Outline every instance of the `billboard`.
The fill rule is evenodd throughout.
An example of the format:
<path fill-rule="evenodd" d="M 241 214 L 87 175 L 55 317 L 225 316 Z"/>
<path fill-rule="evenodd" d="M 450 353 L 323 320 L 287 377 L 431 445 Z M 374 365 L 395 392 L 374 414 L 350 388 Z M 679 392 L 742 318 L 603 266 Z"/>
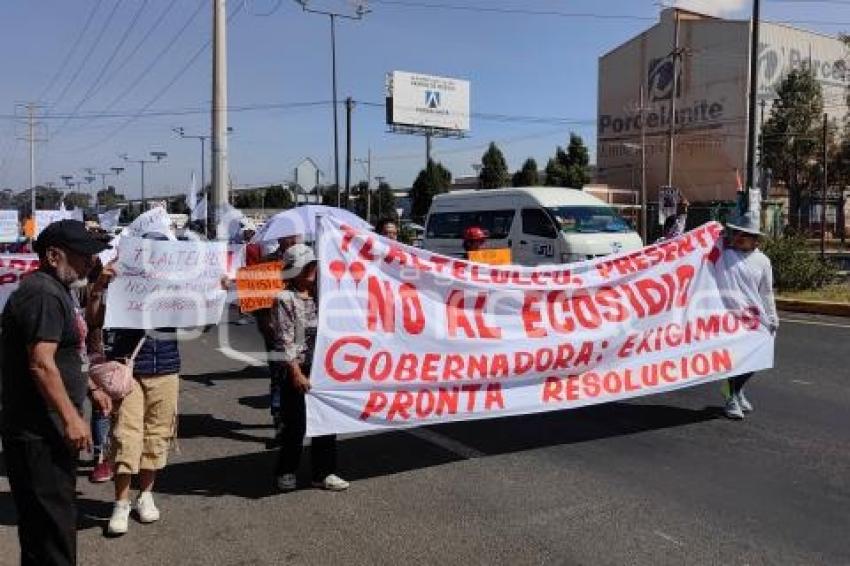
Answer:
<path fill-rule="evenodd" d="M 426 128 L 454 131 L 468 131 L 470 127 L 470 83 L 465 80 L 399 71 L 394 71 L 386 75 L 386 99 L 387 123 L 391 125 Z"/>

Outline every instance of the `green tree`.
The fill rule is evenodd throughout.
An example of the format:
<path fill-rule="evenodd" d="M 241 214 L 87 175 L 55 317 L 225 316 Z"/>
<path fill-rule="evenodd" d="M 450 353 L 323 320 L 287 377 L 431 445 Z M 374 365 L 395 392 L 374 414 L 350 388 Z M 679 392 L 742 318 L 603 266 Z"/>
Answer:
<path fill-rule="evenodd" d="M 113 207 L 119 203 L 126 202 L 126 199 L 124 194 L 117 193 L 115 187 L 110 185 L 104 190 L 99 190 L 96 194 L 97 204 L 108 209 Z"/>
<path fill-rule="evenodd" d="M 451 184 L 451 174 L 442 164 L 429 160 L 428 164 L 418 175 L 412 186 L 410 193 L 412 204 L 411 216 L 415 221 L 422 222 L 427 214 L 434 196 L 441 193 L 447 192 Z"/>
<path fill-rule="evenodd" d="M 512 180 L 512 186 L 517 187 L 538 186 L 540 182 L 537 162 L 532 158 L 528 158 L 524 163 L 521 169 L 514 174 Z"/>
<path fill-rule="evenodd" d="M 337 206 L 338 200 L 338 194 L 339 192 L 336 185 L 330 185 L 318 188 L 321 195 L 321 204 L 328 206 Z"/>
<path fill-rule="evenodd" d="M 387 182 L 382 182 L 374 193 L 372 199 L 372 217 L 375 222 L 382 218 L 395 218 L 397 215 L 396 199 L 391 186 Z"/>
<path fill-rule="evenodd" d="M 85 208 L 89 207 L 91 200 L 91 196 L 85 193 L 77 192 L 72 191 L 64 195 L 64 202 L 67 208 Z"/>
<path fill-rule="evenodd" d="M 486 189 L 490 189 L 504 187 L 508 185 L 510 177 L 506 161 L 503 154 L 493 141 L 481 158 L 482 167 L 479 176 L 481 188 Z"/>
<path fill-rule="evenodd" d="M 285 188 L 281 185 L 272 185 L 267 187 L 256 189 L 259 191 L 264 191 L 265 197 L 264 196 L 265 208 L 282 209 L 292 208 L 294 204 L 292 198 L 290 191 Z M 262 205 L 262 199 L 261 197 L 261 207 Z"/>
<path fill-rule="evenodd" d="M 589 163 L 589 152 L 581 137 L 571 132 L 567 151 L 559 146 L 556 150 L 555 157 L 549 160 L 545 171 L 546 175 L 545 184 L 549 186 L 555 186 L 581 188 L 589 182 L 590 178 L 587 171 Z"/>
<path fill-rule="evenodd" d="M 818 152 L 822 151 L 820 130 L 823 111 L 823 98 L 821 86 L 809 70 L 795 69 L 788 73 L 777 89 L 777 99 L 762 129 L 763 165 L 772 170 L 774 180 L 784 183 L 788 189 L 790 198 L 790 217 L 796 225 L 803 195 L 813 183 L 818 174 Z"/>

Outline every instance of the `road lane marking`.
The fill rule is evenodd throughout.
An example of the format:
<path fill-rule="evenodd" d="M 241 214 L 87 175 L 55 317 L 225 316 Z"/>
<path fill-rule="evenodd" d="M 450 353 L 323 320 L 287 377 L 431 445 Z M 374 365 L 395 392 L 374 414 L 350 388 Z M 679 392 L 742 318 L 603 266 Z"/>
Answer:
<path fill-rule="evenodd" d="M 253 367 L 262 367 L 267 365 L 266 362 L 262 361 L 247 354 L 240 352 L 229 347 L 219 347 L 215 349 L 225 356 L 236 361 L 244 362 Z"/>
<path fill-rule="evenodd" d="M 792 379 L 791 382 L 803 385 L 812 385 L 812 382 L 801 380 L 796 379 Z"/>
<path fill-rule="evenodd" d="M 780 318 L 781 322 L 802 324 L 809 325 L 831 327 L 850 329 L 850 325 L 846 325 L 842 324 L 804 320 L 805 319 L 787 318 Z"/>
<path fill-rule="evenodd" d="M 430 443 L 461 457 L 467 459 L 474 459 L 486 456 L 486 454 L 449 437 L 426 428 L 416 428 L 404 430 L 410 435 Z"/>
<path fill-rule="evenodd" d="M 658 530 L 654 530 L 653 533 L 661 538 L 678 546 L 682 547 L 684 544 L 671 536 L 663 532 Z"/>

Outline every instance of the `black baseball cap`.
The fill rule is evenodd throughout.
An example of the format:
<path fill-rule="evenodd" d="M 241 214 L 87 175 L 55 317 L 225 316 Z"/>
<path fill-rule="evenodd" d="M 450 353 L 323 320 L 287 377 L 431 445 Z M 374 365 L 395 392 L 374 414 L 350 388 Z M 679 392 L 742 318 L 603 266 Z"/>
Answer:
<path fill-rule="evenodd" d="M 97 239 L 85 229 L 85 224 L 78 220 L 67 219 L 52 223 L 42 230 L 34 244 L 34 250 L 38 253 L 42 253 L 50 246 L 62 247 L 82 255 L 94 255 L 112 247 Z"/>

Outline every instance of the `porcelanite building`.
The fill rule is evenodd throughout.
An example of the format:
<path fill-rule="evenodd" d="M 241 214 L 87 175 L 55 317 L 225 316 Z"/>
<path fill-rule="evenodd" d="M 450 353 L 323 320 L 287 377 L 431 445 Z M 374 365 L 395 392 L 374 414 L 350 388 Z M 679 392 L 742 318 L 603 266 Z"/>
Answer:
<path fill-rule="evenodd" d="M 651 199 L 655 199 L 658 187 L 667 183 L 667 146 L 674 86 L 675 27 L 679 19 L 679 60 L 675 112 L 677 121 L 673 158 L 673 183 L 693 203 L 735 199 L 738 175 L 745 180 L 749 76 L 750 24 L 748 20 L 729 20 L 673 8 L 662 11 L 659 23 L 599 58 L 597 142 L 598 181 L 614 189 L 639 190 L 641 181 L 641 126 L 645 133 L 647 187 Z M 839 120 L 844 119 L 850 72 L 847 67 L 848 49 L 839 39 L 783 25 L 761 22 L 758 62 L 758 96 L 765 101 L 763 115 L 767 119 L 776 88 L 791 69 L 811 67 L 823 87 L 825 110 Z M 643 113 L 640 104 L 640 91 L 645 91 Z"/>

